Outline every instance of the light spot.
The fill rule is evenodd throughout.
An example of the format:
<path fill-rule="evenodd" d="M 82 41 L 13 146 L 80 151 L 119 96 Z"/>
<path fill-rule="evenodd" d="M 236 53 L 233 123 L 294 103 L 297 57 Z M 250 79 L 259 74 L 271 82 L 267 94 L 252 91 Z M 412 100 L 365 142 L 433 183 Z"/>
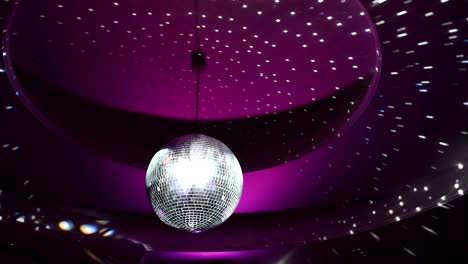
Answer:
<path fill-rule="evenodd" d="M 63 231 L 68 231 L 66 232 L 73 230 L 74 228 L 74 223 L 70 221 L 66 220 L 59 222 L 58 225 L 59 229 Z"/>

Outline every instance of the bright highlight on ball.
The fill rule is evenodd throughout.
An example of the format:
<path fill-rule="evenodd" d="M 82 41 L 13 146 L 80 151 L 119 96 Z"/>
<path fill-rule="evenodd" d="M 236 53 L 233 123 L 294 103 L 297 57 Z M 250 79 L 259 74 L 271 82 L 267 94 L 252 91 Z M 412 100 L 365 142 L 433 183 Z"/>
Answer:
<path fill-rule="evenodd" d="M 238 205 L 243 190 L 243 177 L 241 167 L 237 159 L 229 148 L 218 140 L 211 137 L 199 134 L 193 134 L 176 138 L 155 154 L 149 165 L 146 176 L 146 185 L 149 198 L 153 208 L 160 219 L 166 224 L 175 228 L 191 232 L 198 232 L 213 228 L 225 222 L 232 214 Z"/>

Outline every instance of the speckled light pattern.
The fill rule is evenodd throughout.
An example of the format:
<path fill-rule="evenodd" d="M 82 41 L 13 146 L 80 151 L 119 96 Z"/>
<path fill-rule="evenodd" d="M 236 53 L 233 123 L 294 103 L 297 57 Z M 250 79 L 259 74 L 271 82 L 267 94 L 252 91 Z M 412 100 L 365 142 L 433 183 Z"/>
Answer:
<path fill-rule="evenodd" d="M 140 221 L 143 217 L 129 217 L 127 229 L 117 225 L 115 229 L 119 237 L 128 237 L 150 250 L 149 244 L 154 249 L 212 252 L 275 247 L 292 243 L 316 245 L 318 241 L 326 241 L 323 245 L 330 245 L 332 239 L 343 236 L 355 236 L 356 255 L 366 250 L 359 242 L 361 233 L 377 243 L 395 246 L 381 230 L 366 231 L 392 222 L 395 228 L 404 231 L 409 240 L 393 234 L 402 244 L 401 252 L 412 256 L 426 253 L 407 243 L 416 235 L 443 236 L 439 219 L 458 210 L 452 200 L 467 194 L 468 143 L 468 106 L 466 37 L 463 30 L 467 20 L 463 1 L 451 0 L 403 1 L 381 0 L 361 0 L 376 26 L 372 31 L 379 34 L 383 60 L 382 75 L 372 102 L 357 122 L 338 139 L 295 161 L 266 170 L 245 174 L 245 188 L 236 213 L 251 213 L 233 215 L 227 224 L 198 236 L 165 227 L 150 219 L 145 226 Z M 8 65 L 1 65 L 0 72 L 0 108 L 2 127 L 0 134 L 0 149 L 2 181 L 9 184 L 0 184 L 0 222 L 20 224 L 27 228 L 40 228 L 39 234 L 65 220 L 73 220 L 75 224 L 95 222 L 81 219 L 75 214 L 47 214 L 45 209 L 58 208 L 56 202 L 72 205 L 74 201 L 87 207 L 120 211 L 154 214 L 147 200 L 144 182 L 132 178 L 144 176 L 145 172 L 82 152 L 61 142 L 59 138 L 34 122 L 20 101 L 21 90 L 12 89 L 7 80 Z M 82 9 L 74 8 L 84 20 L 89 11 L 102 20 L 112 8 L 131 12 L 121 0 L 118 7 L 110 1 L 92 1 L 97 4 L 110 7 L 105 9 L 85 5 Z M 434 209 L 420 224 L 407 225 L 406 218 Z M 72 46 L 64 39 L 54 39 L 53 43 L 91 51 L 77 42 Z M 39 29 L 37 25 L 30 31 L 16 31 L 16 37 L 29 36 Z M 295 221 L 288 217 L 293 208 L 304 208 Z M 256 127 L 245 126 L 245 134 L 268 125 L 258 122 Z M 343 248 L 337 247 L 329 250 L 330 254 L 345 256 Z M 345 8 L 331 9 L 323 15 L 337 17 L 334 12 L 345 12 Z M 61 26 L 50 14 L 44 11 L 45 18 L 37 17 Z M 23 44 L 41 51 L 40 44 L 26 40 Z M 72 1 L 61 2 L 62 8 L 54 5 L 54 10 L 66 10 Z M 78 73 L 93 74 L 92 70 L 87 68 L 72 68 Z M 55 2 L 30 0 L 21 2 L 38 4 Z M 6 1 L 0 1 L 0 7 L 17 5 Z M 309 1 L 322 6 L 333 1 Z M 241 108 L 253 109 L 248 104 L 256 101 L 243 102 Z M 363 35 L 356 28 L 357 35 L 348 34 L 350 39 Z M 357 26 L 353 19 L 342 25 Z M 103 54 L 95 52 L 93 58 L 104 58 Z M 0 24 L 4 23 L 8 14 L 2 14 Z M 43 203 L 43 196 L 50 197 L 49 203 Z M 119 17 L 119 26 L 128 25 Z M 322 44 L 336 43 L 327 38 Z M 96 37 L 95 45 L 105 43 Z M 317 67 L 328 66 L 317 60 Z M 276 214 L 262 214 L 267 211 L 277 211 Z M 323 208 L 325 213 L 318 212 L 315 208 Z M 121 95 L 112 89 L 112 96 Z M 10 53 L 4 51 L 4 58 L 8 58 Z M 205 23 L 208 30 L 213 23 Z M 63 177 L 63 171 L 68 171 L 67 177 Z M 55 47 L 47 50 L 58 52 Z M 288 6 L 292 2 L 282 0 Z M 22 200 L 28 204 L 20 206 Z M 70 232 L 81 232 L 76 228 Z M 87 25 L 94 25 L 86 19 Z M 162 106 L 150 101 L 156 107 Z"/>
<path fill-rule="evenodd" d="M 183 230 L 194 232 L 203 231 L 219 225 L 228 219 L 237 207 L 242 193 L 243 185 L 242 171 L 239 163 L 228 147 L 218 140 L 208 136 L 197 134 L 195 135 L 186 135 L 175 139 L 155 154 L 147 170 L 146 183 L 148 195 L 154 210 L 161 220 L 168 225 Z"/>
<path fill-rule="evenodd" d="M 200 88 L 200 120 L 222 120 L 253 117 L 286 110 L 319 101 L 333 95 L 369 75 L 375 75 L 380 69 L 380 48 L 370 19 L 362 5 L 356 0 L 311 1 L 303 0 L 276 1 L 270 0 L 248 1 L 217 1 L 199 1 L 200 15 L 200 46 L 207 56 L 207 69 L 201 77 Z M 195 15 L 193 1 L 116 1 L 117 5 L 110 1 L 80 0 L 61 0 L 35 1 L 27 0 L 19 4 L 11 39 L 11 58 L 15 66 L 37 76 L 42 76 L 68 93 L 108 106 L 129 111 L 179 119 L 195 120 L 195 75 L 191 72 L 190 55 L 195 48 Z M 373 89 L 370 84 L 366 91 L 370 93 Z"/>
<path fill-rule="evenodd" d="M 305 0 L 240 2 L 236 1 L 200 1 L 200 12 L 195 15 L 193 1 L 115 1 L 98 2 L 91 0 L 55 0 L 41 1 L 25 0 L 17 5 L 10 21 L 5 39 L 5 59 L 9 77 L 20 99 L 52 131 L 93 151 L 125 164 L 145 170 L 154 152 L 174 137 L 194 133 L 188 123 L 193 122 L 198 111 L 204 134 L 212 136 L 231 146 L 242 166 L 244 172 L 250 172 L 293 161 L 318 147 L 335 137 L 340 137 L 361 116 L 374 94 L 381 73 L 381 49 L 374 26 L 364 7 L 356 0 L 311 1 Z M 196 76 L 190 68 L 190 54 L 198 45 L 194 44 L 195 17 L 200 17 L 200 46 L 207 56 L 207 68 L 200 77 L 200 91 L 198 100 L 196 94 Z M 92 124 L 67 123 L 73 119 L 85 122 L 96 120 L 108 120 Z M 85 106 L 98 107 L 102 112 Z"/>

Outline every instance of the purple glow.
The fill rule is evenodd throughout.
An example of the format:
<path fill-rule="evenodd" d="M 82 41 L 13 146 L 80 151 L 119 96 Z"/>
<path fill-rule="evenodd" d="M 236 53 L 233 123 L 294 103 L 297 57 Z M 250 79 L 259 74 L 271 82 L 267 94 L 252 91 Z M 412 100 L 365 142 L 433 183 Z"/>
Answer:
<path fill-rule="evenodd" d="M 251 251 L 234 251 L 212 252 L 158 252 L 158 254 L 166 258 L 176 260 L 194 260 L 198 261 L 203 260 L 207 261 L 212 260 L 235 260 L 247 258 L 251 258 L 262 254 L 261 250 L 253 250 Z"/>
<path fill-rule="evenodd" d="M 202 33 L 211 39 L 230 39 L 230 48 L 223 47 L 224 42 L 215 42 L 215 51 L 224 49 L 224 53 L 211 53 L 209 60 L 212 64 L 206 74 L 203 85 L 201 119 L 230 119 L 273 112 L 299 106 L 334 94 L 338 88 L 348 85 L 366 74 L 380 72 L 379 47 L 372 22 L 359 1 L 327 1 L 316 5 L 314 11 L 306 16 L 286 18 L 271 31 L 262 29 L 258 20 L 269 18 L 265 8 L 261 18 L 246 16 L 243 9 L 228 9 L 229 5 L 222 1 L 215 2 L 206 13 L 222 14 L 227 12 L 240 20 L 235 23 L 220 21 L 217 16 L 209 16 L 203 21 L 217 27 L 203 29 Z M 182 17 L 188 23 L 177 23 L 180 27 L 170 31 L 163 25 L 160 33 L 159 19 L 165 21 L 166 14 L 156 14 L 163 9 L 154 8 L 151 18 L 142 16 L 130 17 L 128 27 L 140 28 L 152 21 L 155 26 L 152 30 L 161 34 L 153 36 L 160 43 L 177 40 L 177 45 L 154 45 L 143 48 L 134 47 L 121 23 L 113 25 L 108 34 L 102 33 L 98 21 L 83 24 L 75 21 L 63 24 L 56 23 L 74 13 L 72 6 L 78 1 L 71 1 L 66 8 L 57 9 L 53 0 L 47 5 L 39 5 L 37 12 L 47 14 L 46 21 L 37 14 L 38 26 L 28 37 L 37 40 L 35 45 L 29 45 L 30 41 L 18 41 L 19 45 L 14 47 L 21 51 L 15 58 L 16 63 L 72 93 L 100 103 L 132 111 L 179 118 L 192 118 L 194 100 L 189 88 L 193 86 L 193 77 L 183 53 L 175 52 L 171 49 L 191 50 L 191 45 L 187 44 L 187 36 L 180 36 L 180 32 L 192 32 L 183 25 L 190 25 L 191 17 L 186 14 L 190 7 L 170 6 L 164 12 L 172 13 L 171 18 Z M 280 210 L 318 203 L 327 199 L 323 194 L 323 186 L 330 182 L 342 180 L 342 176 L 326 170 L 325 158 L 333 154 L 323 147 L 297 160 L 276 167 L 244 175 L 245 189 L 236 213 L 245 213 Z M 106 207 L 126 210 L 151 212 L 144 184 L 144 171 L 108 161 L 100 161 L 96 166 L 95 174 L 103 176 L 93 183 L 95 190 L 112 188 L 115 195 L 106 198 Z M 287 14 L 294 5 L 300 6 L 305 1 L 292 1 L 286 5 L 280 5 L 276 12 Z M 148 41 L 148 33 L 140 30 L 133 33 L 137 39 Z M 250 45 L 260 48 L 255 56 L 247 52 Z M 82 37 L 83 32 L 94 32 L 93 41 Z M 87 0 L 88 4 L 102 5 L 103 10 L 107 9 L 106 3 Z M 329 21 L 322 13 L 334 13 L 334 21 Z M 268 79 L 260 77 L 261 72 L 271 74 Z M 110 60 L 108 66 L 96 62 Z M 343 21 L 344 25 L 338 27 L 335 20 Z M 281 83 L 274 82 L 273 74 L 280 79 Z M 260 3 L 271 9 L 271 2 Z M 360 31 L 355 37 L 346 33 Z M 373 89 L 376 84 L 374 79 L 369 89 Z M 247 30 L 242 29 L 243 24 L 250 25 Z M 115 46 L 108 46 L 109 38 Z M 56 44 L 55 39 L 60 39 L 62 44 Z M 215 32 L 218 27 L 224 32 Z M 110 16 L 114 9 L 108 9 Z M 309 21 L 315 26 L 309 28 Z M 64 26 L 71 30 L 63 31 Z M 286 27 L 289 31 L 283 34 Z M 244 52 L 236 53 L 237 49 Z"/>
<path fill-rule="evenodd" d="M 242 8 L 237 2 L 213 1 L 201 7 L 203 25 L 211 25 L 201 28 L 202 47 L 207 53 L 208 68 L 201 81 L 200 120 L 220 120 L 242 118 L 285 110 L 314 102 L 332 95 L 366 75 L 376 72 L 379 65 L 378 46 L 373 26 L 368 15 L 359 15 L 366 11 L 358 1 L 325 1 L 308 9 L 303 1 L 296 0 L 276 5 L 269 1 L 258 1 L 249 3 L 249 8 Z M 193 31 L 192 1 L 185 1 L 175 4 L 171 1 L 147 2 L 145 8 L 153 11 L 151 16 L 140 14 L 132 17 L 130 10 L 139 9 L 139 1 L 129 1 L 121 6 L 130 12 L 122 15 L 120 8 L 108 8 L 108 3 L 91 0 L 68 1 L 64 8 L 57 8 L 56 1 L 50 1 L 45 5 L 37 5 L 37 11 L 30 14 L 34 22 L 34 31 L 28 35 L 29 40 L 18 44 L 15 62 L 27 71 L 46 78 L 51 82 L 72 94 L 106 105 L 130 111 L 183 119 L 194 119 L 194 76 L 189 67 L 189 55 L 193 47 L 193 38 L 189 33 Z M 57 24 L 69 17 L 76 17 L 74 6 L 93 6 L 97 9 L 106 10 L 106 17 L 120 18 L 121 22 L 111 25 L 99 20 L 77 21 Z M 295 16 L 288 15 L 292 9 L 299 10 Z M 333 14 L 333 20 L 329 20 L 324 14 Z M 263 10 L 262 16 L 256 14 L 256 10 Z M 41 18 L 38 14 L 47 14 L 47 19 Z M 336 26 L 339 20 L 344 26 Z M 354 36 L 350 32 L 360 32 Z M 280 17 L 281 23 L 275 22 Z"/>
<path fill-rule="evenodd" d="M 322 185 L 313 185 L 319 175 L 314 171 L 320 171 L 324 160 L 334 153 L 329 152 L 325 146 L 308 155 L 301 159 L 283 165 L 260 171 L 244 174 L 244 187 L 243 194 L 235 213 L 245 213 L 282 210 L 306 205 L 311 202 L 303 198 L 307 196 L 314 196 L 316 203 L 324 199 L 321 194 Z M 119 208 L 126 207 L 133 210 L 140 210 L 152 213 L 152 209 L 148 202 L 144 180 L 145 176 L 145 171 L 116 163 L 112 163 L 112 169 L 106 172 L 113 180 L 112 188 L 122 195 L 113 197 L 120 202 L 113 203 Z M 301 170 L 305 163 L 309 165 L 305 171 Z M 339 178 L 339 175 L 329 175 L 329 177 L 334 177 Z M 308 185 L 310 188 L 303 188 Z"/>

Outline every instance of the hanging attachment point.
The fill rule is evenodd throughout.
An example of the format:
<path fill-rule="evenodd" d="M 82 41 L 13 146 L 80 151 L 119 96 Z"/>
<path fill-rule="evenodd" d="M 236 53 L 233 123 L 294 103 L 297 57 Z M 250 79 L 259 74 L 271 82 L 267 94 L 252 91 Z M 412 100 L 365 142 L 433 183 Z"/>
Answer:
<path fill-rule="evenodd" d="M 191 53 L 191 63 L 192 71 L 197 74 L 202 72 L 206 70 L 207 65 L 206 60 L 206 55 L 201 49 L 197 48 L 196 50 Z"/>

